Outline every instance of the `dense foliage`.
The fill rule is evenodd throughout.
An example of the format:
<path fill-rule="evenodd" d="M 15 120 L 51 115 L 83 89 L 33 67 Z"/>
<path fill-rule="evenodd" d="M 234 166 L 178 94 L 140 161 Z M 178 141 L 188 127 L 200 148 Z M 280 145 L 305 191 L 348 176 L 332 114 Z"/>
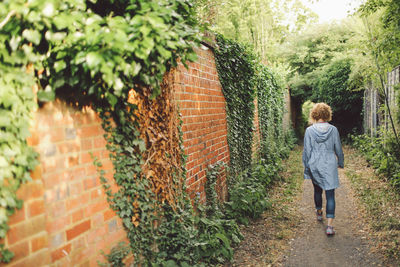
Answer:
<path fill-rule="evenodd" d="M 398 96 L 394 105 L 389 104 L 386 88 L 388 86 L 387 73 L 389 72 L 400 63 L 400 49 L 398 45 L 400 38 L 400 2 L 396 0 L 381 1 L 373 0 L 367 0 L 360 8 L 358 12 L 363 21 L 365 36 L 358 49 L 370 64 L 366 64 L 359 60 L 356 61 L 359 72 L 365 76 L 365 81 L 375 87 L 381 99 L 382 106 L 378 112 L 379 115 L 382 119 L 383 124 L 377 132 L 376 136 L 371 136 L 365 135 L 353 137 L 354 145 L 359 149 L 374 168 L 393 185 L 398 188 L 400 184 L 400 146 L 399 131 L 398 127 L 400 122 L 399 109 L 400 104 L 399 89 L 399 85 L 395 86 L 395 90 Z M 395 106 L 397 106 L 397 117 L 395 113 L 396 110 Z"/>
<path fill-rule="evenodd" d="M 354 80 L 350 80 L 351 68 L 352 63 L 350 59 L 342 59 L 331 62 L 323 69 L 322 74 L 314 91 L 314 96 L 312 100 L 315 102 L 324 102 L 331 106 L 333 114 L 332 123 L 337 126 L 342 136 L 345 136 L 354 130 L 358 133 L 361 129 L 362 125 L 363 91 L 359 89 L 363 84 L 354 84 Z"/>
<path fill-rule="evenodd" d="M 209 24 L 211 29 L 222 34 L 228 38 L 244 43 L 251 44 L 264 62 L 266 62 L 277 57 L 275 52 L 285 39 L 289 33 L 301 31 L 306 24 L 317 21 L 317 15 L 309 9 L 299 0 L 215 0 L 195 0 L 197 8 L 198 14 L 202 21 Z"/>
<path fill-rule="evenodd" d="M 397 147 L 397 144 L 393 134 L 388 133 L 381 130 L 378 136 L 374 137 L 367 135 L 352 136 L 353 145 L 360 151 L 361 151 L 369 163 L 376 169 L 378 173 L 382 175 L 394 186 L 400 189 L 400 151 Z"/>
<path fill-rule="evenodd" d="M 283 127 L 283 117 L 285 110 L 285 105 L 284 100 L 285 94 L 284 89 L 284 85 L 277 80 L 278 74 L 274 73 L 267 67 L 263 65 L 259 65 L 259 74 L 257 86 L 257 98 L 259 122 L 259 126 L 261 137 L 261 159 L 265 160 L 267 164 L 273 164 L 288 155 L 288 148 L 291 148 L 289 143 L 292 143 L 285 139 L 285 133 Z"/>
<path fill-rule="evenodd" d="M 217 42 L 218 48 L 215 53 L 216 59 L 216 64 L 222 88 L 226 101 L 228 132 L 228 142 L 230 154 L 230 167 L 233 175 L 237 175 L 247 170 L 251 164 L 251 156 L 253 129 L 254 107 L 254 101 L 256 94 L 256 84 L 257 80 L 256 67 L 256 57 L 254 53 L 251 49 L 232 40 L 224 38 L 222 35 L 217 35 Z"/>
<path fill-rule="evenodd" d="M 301 35 L 291 36 L 287 44 L 283 46 L 281 54 L 284 59 L 288 62 L 292 70 L 288 80 L 296 112 L 300 116 L 296 119 L 297 133 L 301 137 L 307 122 L 303 120 L 301 109 L 302 104 L 308 100 L 315 102 L 327 102 L 333 108 L 333 122 L 341 132 L 342 136 L 354 130 L 361 131 L 362 92 L 363 88 L 363 77 L 355 71 L 355 64 L 352 53 L 355 53 L 354 49 L 359 40 L 357 40 L 359 23 L 355 22 L 336 24 L 335 23 L 318 25 L 311 27 Z"/>
<path fill-rule="evenodd" d="M 394 107 L 390 103 L 386 88 L 388 86 L 387 73 L 393 70 L 400 63 L 400 49 L 398 45 L 400 38 L 400 12 L 400 5 L 399 1 L 393 0 L 384 1 L 368 0 L 360 7 L 359 12 L 363 20 L 368 38 L 366 46 L 369 51 L 365 53 L 373 63 L 371 70 L 372 75 L 368 76 L 369 80 L 378 91 L 384 103 L 385 116 L 385 120 L 390 126 L 391 130 L 396 140 L 397 146 L 400 150 L 400 139 L 398 126 L 395 122 L 396 117 L 400 120 L 400 116 L 396 116 Z M 397 106 L 400 106 L 400 97 L 395 100 Z M 396 88 L 398 91 L 398 84 Z"/>
<path fill-rule="evenodd" d="M 293 141 L 283 130 L 282 120 L 284 111 L 283 87 L 268 68 L 259 63 L 253 53 L 249 48 L 234 41 L 218 36 L 217 41 L 218 48 L 216 52 L 217 68 L 227 105 L 228 129 L 228 143 L 231 157 L 229 182 L 229 200 L 226 204 L 225 211 L 228 218 L 236 219 L 240 223 L 247 223 L 249 219 L 258 217 L 268 207 L 267 194 L 267 189 L 270 182 L 278 177 L 279 165 L 282 159 L 287 153 Z M 252 150 L 254 122 L 254 101 L 257 96 L 259 124 L 261 139 L 261 147 L 254 148 L 259 152 L 254 154 Z"/>

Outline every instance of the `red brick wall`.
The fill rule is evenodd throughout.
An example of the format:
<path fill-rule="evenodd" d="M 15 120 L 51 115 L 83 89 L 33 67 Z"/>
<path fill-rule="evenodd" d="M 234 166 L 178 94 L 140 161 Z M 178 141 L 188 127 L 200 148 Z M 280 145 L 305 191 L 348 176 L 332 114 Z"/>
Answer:
<path fill-rule="evenodd" d="M 227 165 L 229 161 L 229 151 L 227 141 L 227 129 L 225 105 L 225 99 L 222 93 L 222 89 L 218 78 L 213 51 L 204 45 L 201 49 L 197 49 L 198 59 L 196 63 L 189 63 L 189 70 L 182 65 L 178 67 L 175 73 L 175 81 L 174 85 L 176 92 L 176 98 L 178 102 L 182 116 L 183 124 L 183 135 L 185 152 L 188 157 L 187 162 L 187 189 L 193 199 L 199 193 L 201 200 L 205 200 L 204 184 L 206 180 L 206 170 L 208 166 L 217 162 L 225 162 Z M 217 183 L 217 190 L 221 198 L 225 199 L 227 191 L 226 184 L 226 177 L 223 173 Z"/>
<path fill-rule="evenodd" d="M 100 158 L 109 178 L 111 175 L 112 165 L 108 158 L 99 117 L 90 109 L 81 112 L 68 107 L 63 103 L 57 101 L 45 105 L 36 112 L 34 123 L 31 130 L 32 136 L 28 141 L 40 154 L 40 164 L 33 174 L 33 181 L 21 187 L 17 195 L 24 200 L 23 208 L 11 217 L 10 228 L 6 240 L 6 246 L 17 255 L 8 266 L 97 266 L 97 260 L 105 261 L 100 254 L 100 250 L 108 251 L 111 246 L 124 239 L 125 235 L 121 222 L 109 208 L 95 168 L 89 152 Z"/>
<path fill-rule="evenodd" d="M 97 266 L 97 260 L 104 261 L 100 253 L 100 249 L 106 252 L 120 241 L 125 239 L 125 233 L 119 219 L 109 208 L 89 151 L 101 159 L 108 178 L 112 178 L 112 166 L 106 150 L 100 120 L 96 114 L 90 109 L 78 111 L 59 101 L 45 105 L 35 112 L 34 123 L 31 128 L 32 136 L 28 141 L 40 154 L 40 164 L 33 174 L 33 181 L 21 187 L 17 195 L 24 200 L 23 208 L 11 217 L 10 230 L 5 241 L 6 246 L 16 254 L 9 266 Z M 187 186 L 192 198 L 198 193 L 204 202 L 205 197 L 204 188 L 206 169 L 209 165 L 220 161 L 228 163 L 229 155 L 226 136 L 227 130 L 225 108 L 225 101 L 218 78 L 212 51 L 205 47 L 197 50 L 199 57 L 198 62 L 189 64 L 189 71 L 181 64 L 174 72 L 174 87 L 176 91 L 176 98 L 182 114 L 185 152 L 188 156 L 187 165 Z M 225 174 L 222 174 L 218 182 L 218 191 L 222 199 L 226 196 Z"/>

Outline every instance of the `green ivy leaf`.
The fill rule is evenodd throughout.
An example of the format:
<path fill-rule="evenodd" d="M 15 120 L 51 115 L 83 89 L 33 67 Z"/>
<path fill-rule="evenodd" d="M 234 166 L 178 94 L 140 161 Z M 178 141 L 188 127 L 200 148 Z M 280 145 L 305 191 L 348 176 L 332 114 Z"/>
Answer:
<path fill-rule="evenodd" d="M 106 97 L 111 106 L 112 107 L 113 107 L 117 104 L 118 100 L 118 98 L 114 95 L 110 93 L 108 93 L 107 92 Z"/>
<path fill-rule="evenodd" d="M 55 97 L 55 92 L 51 91 L 40 90 L 37 92 L 37 96 L 40 101 L 47 102 L 54 101 Z"/>
<path fill-rule="evenodd" d="M 37 45 L 40 43 L 41 38 L 41 34 L 36 30 L 25 29 L 22 33 L 22 36 L 28 40 L 29 41 Z"/>
<path fill-rule="evenodd" d="M 97 66 L 102 62 L 102 58 L 101 55 L 96 52 L 91 52 L 86 55 L 86 61 L 89 67 L 92 68 L 96 67 Z"/>

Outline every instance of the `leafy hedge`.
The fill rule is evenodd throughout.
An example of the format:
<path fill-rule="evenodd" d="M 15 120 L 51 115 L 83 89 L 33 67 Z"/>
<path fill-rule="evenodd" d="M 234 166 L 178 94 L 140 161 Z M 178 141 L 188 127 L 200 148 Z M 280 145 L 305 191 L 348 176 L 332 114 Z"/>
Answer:
<path fill-rule="evenodd" d="M 325 66 L 321 72 L 316 89 L 313 96 L 313 102 L 324 102 L 331 106 L 333 114 L 332 123 L 336 125 L 341 133 L 343 137 L 354 131 L 360 132 L 362 125 L 363 92 L 363 90 L 358 89 L 363 87 L 361 81 L 354 80 L 350 79 L 352 60 L 348 59 L 339 59 L 341 60 L 336 60 Z"/>
<path fill-rule="evenodd" d="M 378 173 L 382 174 L 391 184 L 400 190 L 400 149 L 397 144 L 395 137 L 392 134 L 381 129 L 379 132 L 378 136 L 374 137 L 367 135 L 352 136 L 353 145 L 360 151 L 371 165 L 376 169 Z"/>

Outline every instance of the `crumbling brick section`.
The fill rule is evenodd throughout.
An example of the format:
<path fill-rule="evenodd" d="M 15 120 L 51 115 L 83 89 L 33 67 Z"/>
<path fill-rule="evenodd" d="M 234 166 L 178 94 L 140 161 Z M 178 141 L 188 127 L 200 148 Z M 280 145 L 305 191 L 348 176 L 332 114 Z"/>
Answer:
<path fill-rule="evenodd" d="M 203 46 L 196 50 L 199 59 L 194 63 L 188 63 L 189 67 L 187 70 L 181 63 L 178 67 L 174 74 L 174 87 L 176 91 L 176 96 L 183 122 L 182 126 L 185 152 L 187 156 L 187 168 L 188 172 L 186 181 L 187 189 L 192 199 L 198 195 L 203 202 L 205 198 L 204 185 L 206 181 L 206 171 L 209 166 L 219 162 L 229 163 L 229 151 L 227 141 L 226 103 L 218 77 L 214 56 L 212 48 Z M 226 181 L 226 175 L 223 170 L 217 184 L 217 191 L 221 199 L 225 199 L 227 194 Z"/>

